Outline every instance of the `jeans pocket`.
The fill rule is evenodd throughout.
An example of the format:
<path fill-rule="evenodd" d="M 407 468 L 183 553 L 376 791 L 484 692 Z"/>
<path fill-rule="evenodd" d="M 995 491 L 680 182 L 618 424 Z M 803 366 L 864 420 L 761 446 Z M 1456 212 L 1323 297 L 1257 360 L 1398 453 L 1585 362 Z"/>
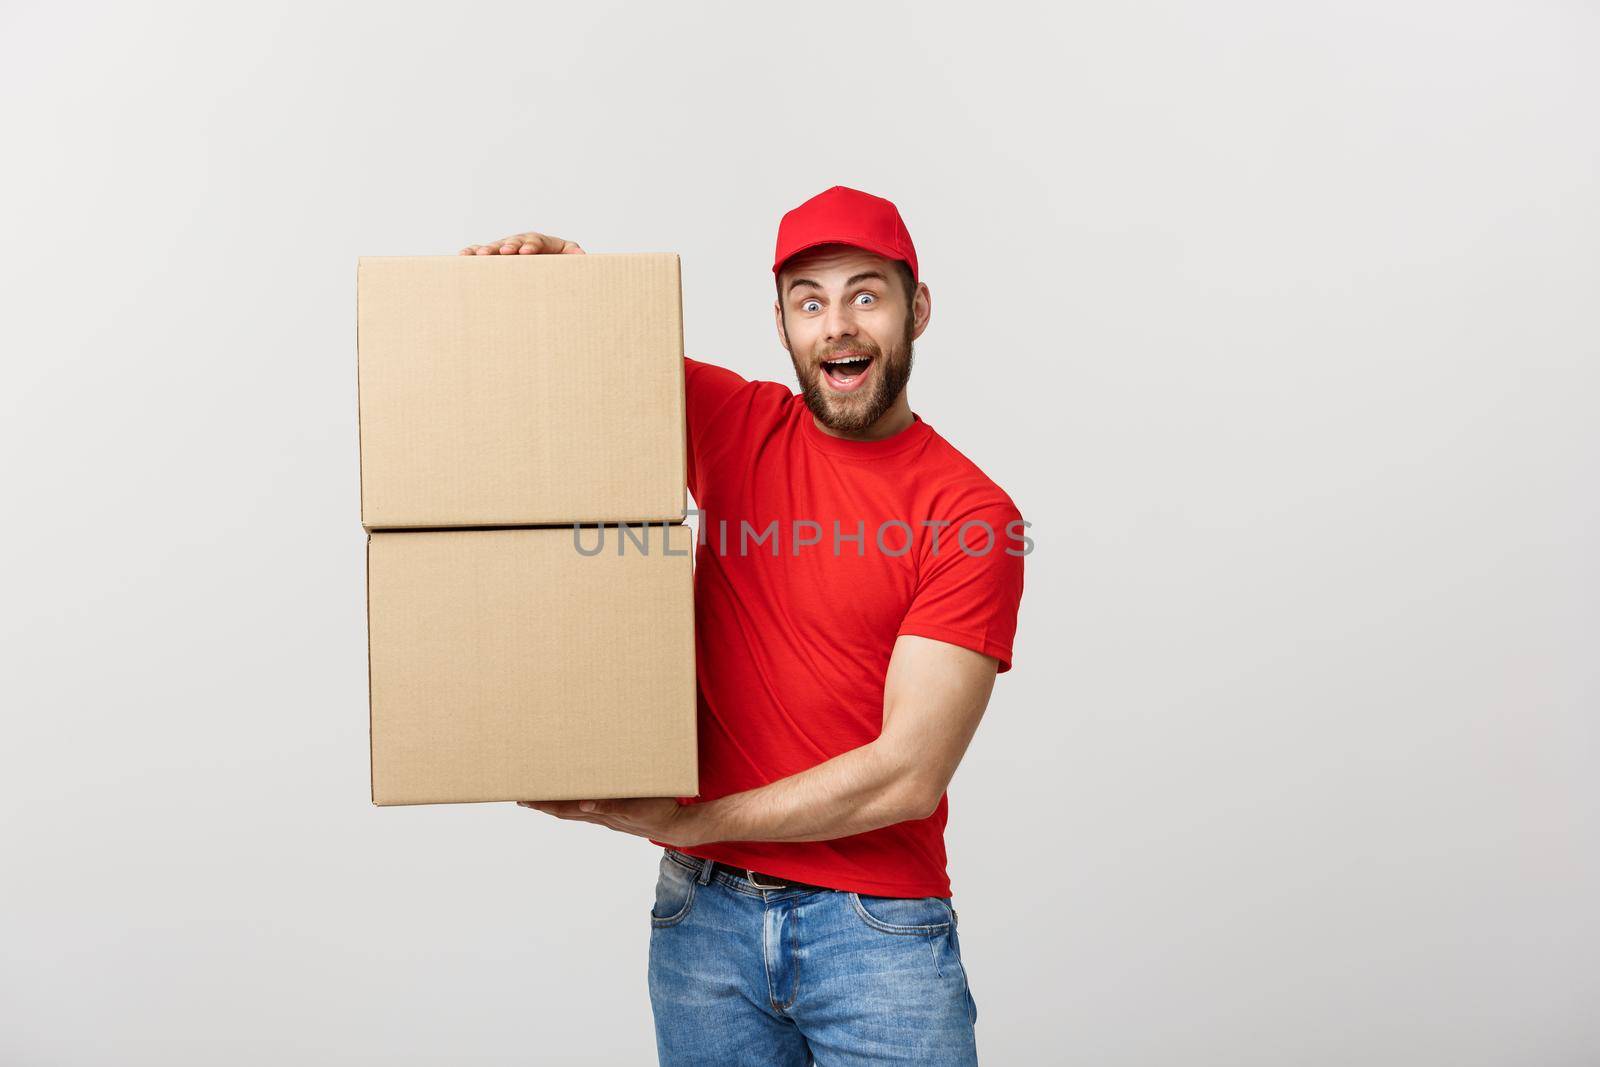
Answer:
<path fill-rule="evenodd" d="M 848 896 L 855 913 L 870 927 L 884 933 L 928 935 L 941 933 L 952 927 L 954 915 L 949 897 L 892 897 L 861 894 L 851 891 Z"/>
<path fill-rule="evenodd" d="M 658 876 L 651 913 L 652 927 L 659 928 L 672 926 L 683 921 L 691 911 L 698 885 L 695 871 L 683 861 L 676 859 L 669 853 L 664 852 L 658 867 Z"/>

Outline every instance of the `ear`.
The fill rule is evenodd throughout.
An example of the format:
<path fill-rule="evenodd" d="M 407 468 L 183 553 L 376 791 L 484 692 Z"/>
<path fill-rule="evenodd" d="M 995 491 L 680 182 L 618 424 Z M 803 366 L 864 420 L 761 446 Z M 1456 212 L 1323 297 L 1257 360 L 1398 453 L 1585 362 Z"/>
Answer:
<path fill-rule="evenodd" d="M 927 326 L 931 317 L 931 292 L 926 283 L 919 283 L 913 303 L 913 340 L 920 338 Z"/>
<path fill-rule="evenodd" d="M 780 342 L 787 351 L 789 349 L 784 322 L 784 318 L 781 306 L 779 301 L 775 300 L 774 305 L 774 310 L 775 324 L 779 333 Z"/>

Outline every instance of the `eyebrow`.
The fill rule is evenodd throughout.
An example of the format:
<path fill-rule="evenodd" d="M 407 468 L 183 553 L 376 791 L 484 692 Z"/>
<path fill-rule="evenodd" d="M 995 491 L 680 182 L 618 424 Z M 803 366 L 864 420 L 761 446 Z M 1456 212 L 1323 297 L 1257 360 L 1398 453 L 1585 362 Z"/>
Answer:
<path fill-rule="evenodd" d="M 852 275 L 845 283 L 845 288 L 850 288 L 862 281 L 869 279 L 876 279 L 887 284 L 887 277 L 876 269 Z M 798 286 L 809 286 L 819 289 L 823 288 L 817 281 L 806 278 L 798 278 L 791 281 L 787 291 L 791 292 Z"/>

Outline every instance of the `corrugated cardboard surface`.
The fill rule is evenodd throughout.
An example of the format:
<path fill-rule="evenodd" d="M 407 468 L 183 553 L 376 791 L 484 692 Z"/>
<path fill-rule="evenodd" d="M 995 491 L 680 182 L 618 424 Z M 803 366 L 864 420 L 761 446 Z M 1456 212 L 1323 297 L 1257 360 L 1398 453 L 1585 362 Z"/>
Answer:
<path fill-rule="evenodd" d="M 686 509 L 683 350 L 679 257 L 673 253 L 505 256 L 364 257 L 357 263 L 362 522 L 368 529 L 532 525 L 683 519 Z"/>
<path fill-rule="evenodd" d="M 632 540 L 618 556 L 616 529 L 607 529 L 604 552 L 588 558 L 576 551 L 572 528 L 372 533 L 368 545 L 372 800 L 378 805 L 641 796 L 693 796 L 698 794 L 692 576 L 693 532 L 684 525 L 649 527 L 646 556 Z M 595 530 L 583 531 L 583 547 L 594 548 Z M 666 545 L 683 556 L 663 555 Z"/>

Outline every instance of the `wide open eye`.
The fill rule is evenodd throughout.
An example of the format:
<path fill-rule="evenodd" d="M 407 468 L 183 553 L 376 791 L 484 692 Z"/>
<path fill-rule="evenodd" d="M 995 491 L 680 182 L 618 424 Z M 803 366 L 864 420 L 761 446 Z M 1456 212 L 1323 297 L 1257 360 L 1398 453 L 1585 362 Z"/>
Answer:
<path fill-rule="evenodd" d="M 802 303 L 801 308 L 802 311 L 810 310 L 808 305 L 819 304 L 819 302 L 814 299 L 808 299 Z"/>

